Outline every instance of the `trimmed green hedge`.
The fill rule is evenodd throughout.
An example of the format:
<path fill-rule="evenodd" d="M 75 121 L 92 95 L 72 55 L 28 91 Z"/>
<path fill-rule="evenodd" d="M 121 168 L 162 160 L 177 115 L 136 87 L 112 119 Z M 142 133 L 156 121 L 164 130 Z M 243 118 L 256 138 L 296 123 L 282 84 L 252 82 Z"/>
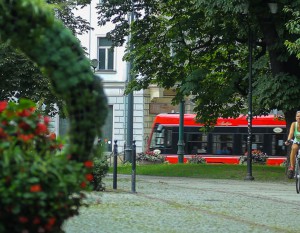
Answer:
<path fill-rule="evenodd" d="M 72 145 L 69 149 L 73 159 L 79 161 L 86 161 L 92 152 L 92 148 L 96 135 L 100 135 L 100 129 L 104 122 L 107 114 L 106 101 L 102 86 L 99 79 L 94 77 L 90 66 L 90 62 L 85 56 L 84 52 L 76 38 L 72 35 L 71 31 L 67 30 L 60 21 L 56 20 L 50 5 L 46 4 L 44 0 L 0 0 L 0 30 L 1 40 L 10 40 L 12 45 L 20 49 L 39 66 L 42 70 L 50 79 L 55 93 L 59 96 L 66 102 L 67 114 L 70 121 L 70 128 L 69 137 Z"/>

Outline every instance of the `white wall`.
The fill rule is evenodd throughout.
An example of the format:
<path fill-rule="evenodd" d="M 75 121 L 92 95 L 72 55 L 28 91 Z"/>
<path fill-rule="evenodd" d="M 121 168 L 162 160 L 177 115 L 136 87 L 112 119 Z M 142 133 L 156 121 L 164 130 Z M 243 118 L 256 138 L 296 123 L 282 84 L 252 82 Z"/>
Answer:
<path fill-rule="evenodd" d="M 96 75 L 103 80 L 104 91 L 107 96 L 108 104 L 113 106 L 113 137 L 112 142 L 118 139 L 119 151 L 123 151 L 124 142 L 126 141 L 127 113 L 126 97 L 124 94 L 127 76 L 127 63 L 122 60 L 126 46 L 115 48 L 114 52 L 115 54 L 115 66 L 116 68 L 114 72 L 100 72 L 96 71 Z M 97 46 L 97 37 L 105 37 L 107 33 L 115 27 L 110 23 L 102 27 L 97 26 L 97 15 L 95 7 L 96 7 L 99 1 L 93 0 L 91 4 L 75 13 L 89 21 L 94 30 L 92 30 L 88 33 L 83 35 L 77 35 L 83 47 L 87 48 L 88 58 L 91 59 L 97 59 L 97 55 L 98 51 Z M 136 140 L 137 152 L 141 152 L 144 147 L 144 116 L 146 112 L 144 110 L 144 104 L 145 100 L 143 91 L 134 93 L 133 134 L 133 140 Z"/>

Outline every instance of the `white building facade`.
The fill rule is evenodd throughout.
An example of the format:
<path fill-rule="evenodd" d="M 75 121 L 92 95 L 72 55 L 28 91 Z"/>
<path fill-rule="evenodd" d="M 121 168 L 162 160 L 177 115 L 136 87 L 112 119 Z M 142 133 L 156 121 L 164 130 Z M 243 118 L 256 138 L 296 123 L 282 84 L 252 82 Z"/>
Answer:
<path fill-rule="evenodd" d="M 97 14 L 96 7 L 100 0 L 93 0 L 90 5 L 77 11 L 76 14 L 87 20 L 92 28 L 94 29 L 83 35 L 78 35 L 78 39 L 80 40 L 82 45 L 86 50 L 87 56 L 90 60 L 97 59 L 98 63 L 94 71 L 96 76 L 97 76 L 101 79 L 108 102 L 108 116 L 105 125 L 102 130 L 102 136 L 101 140 L 105 145 L 106 151 L 112 151 L 114 141 L 117 140 L 118 148 L 119 153 L 123 151 L 127 133 L 127 119 L 128 111 L 127 96 L 124 94 L 127 81 L 127 76 L 128 72 L 127 68 L 128 64 L 123 61 L 125 46 L 121 47 L 117 47 L 113 50 L 111 50 L 111 42 L 107 39 L 106 34 L 115 27 L 109 23 L 103 27 L 99 27 L 97 24 Z M 134 92 L 133 119 L 133 138 L 136 142 L 137 152 L 141 152 L 144 151 L 147 139 L 147 135 L 149 134 L 152 122 L 152 118 L 149 118 L 149 102 L 150 98 L 147 90 L 145 91 Z M 66 134 L 68 129 L 68 125 L 67 120 L 61 119 L 57 116 L 53 123 L 53 130 L 58 135 L 62 136 Z"/>
<path fill-rule="evenodd" d="M 109 111 L 105 125 L 102 130 L 102 141 L 105 145 L 107 151 L 112 151 L 114 141 L 117 140 L 118 150 L 120 152 L 124 151 L 124 144 L 127 143 L 127 130 L 128 102 L 127 97 L 124 93 L 128 78 L 128 64 L 123 61 L 125 46 L 121 47 L 117 47 L 111 50 L 111 42 L 107 39 L 106 34 L 114 28 L 114 25 L 110 23 L 102 27 L 97 26 L 97 12 L 96 7 L 102 0 L 92 0 L 90 5 L 77 11 L 76 14 L 87 20 L 92 28 L 94 29 L 83 35 L 78 35 L 78 39 L 80 40 L 82 45 L 86 50 L 87 56 L 90 60 L 97 59 L 98 61 L 97 67 L 94 69 L 95 75 L 101 79 L 108 102 Z M 156 114 L 170 112 L 178 112 L 178 106 L 171 106 L 171 100 L 176 92 L 169 90 L 164 90 L 152 85 L 149 89 L 132 93 L 134 97 L 133 112 L 133 138 L 136 142 L 136 148 L 137 152 L 145 151 L 148 139 L 150 135 L 153 120 Z M 57 118 L 54 123 L 55 127 L 55 131 L 57 135 L 65 135 L 67 132 L 67 125 L 66 120 Z M 186 102 L 186 113 L 192 112 L 189 102 Z"/>

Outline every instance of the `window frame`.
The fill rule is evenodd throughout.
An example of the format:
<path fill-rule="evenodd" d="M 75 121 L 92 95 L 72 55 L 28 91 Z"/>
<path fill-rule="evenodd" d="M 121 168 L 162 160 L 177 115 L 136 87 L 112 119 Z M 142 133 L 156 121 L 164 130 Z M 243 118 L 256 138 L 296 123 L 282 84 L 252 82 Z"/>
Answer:
<path fill-rule="evenodd" d="M 211 142 L 212 150 L 212 154 L 217 155 L 223 154 L 227 154 L 229 155 L 233 153 L 234 135 L 235 134 L 231 133 L 213 132 L 211 135 Z M 226 149 L 229 148 L 230 148 L 230 150 Z"/>
<path fill-rule="evenodd" d="M 112 47 L 112 41 L 110 45 L 100 45 L 100 40 L 102 39 L 106 39 L 109 41 L 107 37 L 102 36 L 98 36 L 100 37 L 97 37 L 97 51 L 98 65 L 96 69 L 99 72 L 116 72 L 116 66 L 115 62 L 116 60 L 115 49 L 112 50 L 111 45 Z M 105 56 L 104 63 L 104 69 L 100 69 L 100 63 L 103 59 L 100 58 L 100 50 L 104 50 L 105 54 L 103 55 Z M 109 68 L 109 62 L 111 58 L 112 60 L 112 68 Z M 112 55 L 112 57 L 108 57 L 110 56 L 111 53 Z M 110 51 L 111 49 L 112 51 L 112 52 Z"/>

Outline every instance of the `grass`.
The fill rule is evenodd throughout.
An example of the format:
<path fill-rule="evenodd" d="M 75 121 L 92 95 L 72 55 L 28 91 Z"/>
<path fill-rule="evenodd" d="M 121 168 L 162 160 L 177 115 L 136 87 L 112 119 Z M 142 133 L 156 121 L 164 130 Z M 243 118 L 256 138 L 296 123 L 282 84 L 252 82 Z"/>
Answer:
<path fill-rule="evenodd" d="M 136 174 L 139 175 L 162 176 L 169 177 L 190 177 L 194 178 L 217 179 L 225 179 L 242 180 L 246 177 L 247 173 L 247 166 L 243 165 L 236 165 L 214 164 L 156 164 L 152 165 L 136 165 Z M 252 174 L 256 181 L 274 182 L 291 181 L 286 178 L 285 171 L 285 167 L 275 166 L 253 165 L 252 168 Z M 117 171 L 118 174 L 132 174 L 132 167 L 129 165 L 125 165 L 123 166 L 118 166 Z M 110 168 L 109 172 L 113 172 L 113 168 Z"/>

